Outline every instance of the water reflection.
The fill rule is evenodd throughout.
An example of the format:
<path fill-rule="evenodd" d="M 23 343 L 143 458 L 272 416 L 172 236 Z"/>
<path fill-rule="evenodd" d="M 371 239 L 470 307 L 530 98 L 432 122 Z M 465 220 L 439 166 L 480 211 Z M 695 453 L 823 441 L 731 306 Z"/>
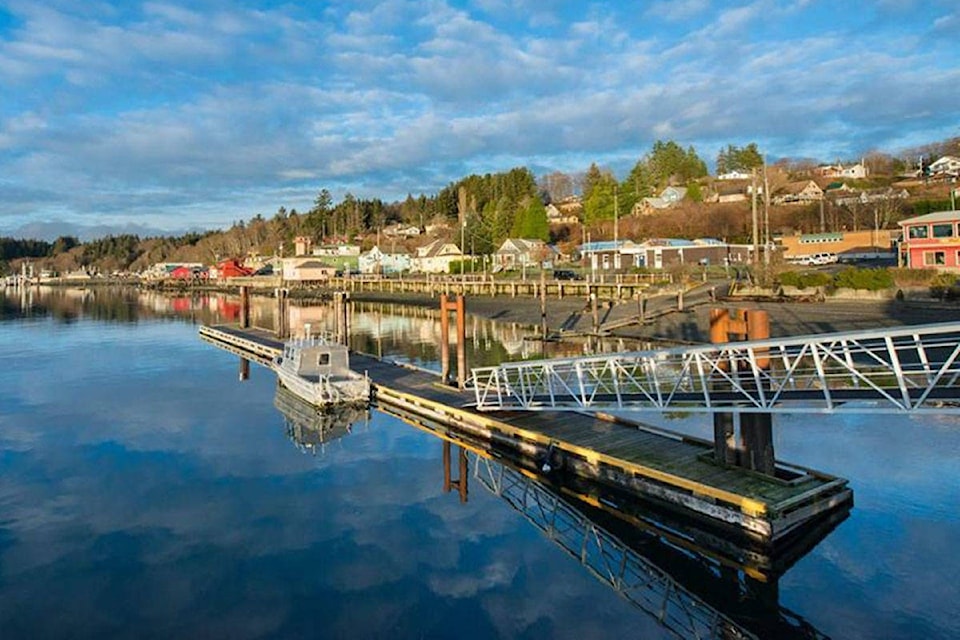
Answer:
<path fill-rule="evenodd" d="M 322 409 L 307 402 L 278 383 L 273 405 L 283 414 L 287 436 L 301 451 L 315 455 L 324 452 L 328 444 L 350 433 L 358 422 L 369 422 L 369 409 L 352 404 L 335 405 Z"/>
<path fill-rule="evenodd" d="M 382 405 L 381 410 L 442 440 L 443 491 L 457 493 L 460 503 L 467 503 L 471 481 L 502 500 L 593 576 L 678 637 L 717 638 L 821 638 L 824 634 L 779 602 L 779 581 L 789 568 L 814 547 L 849 515 L 849 509 L 833 513 L 771 548 L 736 542 L 722 531 L 692 523 L 637 498 L 582 479 L 538 474 L 536 461 L 519 458 L 400 409 Z"/>

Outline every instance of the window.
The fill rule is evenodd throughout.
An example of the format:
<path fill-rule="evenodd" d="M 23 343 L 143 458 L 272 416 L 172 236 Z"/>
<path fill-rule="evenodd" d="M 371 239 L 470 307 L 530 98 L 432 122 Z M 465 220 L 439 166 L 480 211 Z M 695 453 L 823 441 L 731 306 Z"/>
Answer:
<path fill-rule="evenodd" d="M 953 237 L 954 233 L 954 225 L 951 223 L 947 223 L 943 224 L 936 224 L 932 225 L 933 235 L 934 238 L 946 238 Z"/>
<path fill-rule="evenodd" d="M 923 255 L 925 266 L 936 266 L 945 265 L 945 251 L 926 251 Z"/>
<path fill-rule="evenodd" d="M 330 353 L 319 353 L 318 356 L 318 366 L 328 366 L 330 363 Z"/>
<path fill-rule="evenodd" d="M 910 226 L 908 229 L 908 237 L 911 239 L 919 239 L 928 237 L 928 228 L 925 226 Z"/>

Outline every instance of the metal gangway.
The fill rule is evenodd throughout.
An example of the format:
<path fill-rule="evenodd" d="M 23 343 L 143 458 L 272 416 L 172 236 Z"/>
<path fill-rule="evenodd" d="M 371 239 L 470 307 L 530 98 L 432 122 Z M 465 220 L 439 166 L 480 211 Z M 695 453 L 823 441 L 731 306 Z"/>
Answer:
<path fill-rule="evenodd" d="M 608 354 L 593 356 L 503 363 L 493 367 L 473 368 L 472 379 L 478 410 L 553 410 L 782 413 L 960 413 L 960 322 L 902 327 Z"/>

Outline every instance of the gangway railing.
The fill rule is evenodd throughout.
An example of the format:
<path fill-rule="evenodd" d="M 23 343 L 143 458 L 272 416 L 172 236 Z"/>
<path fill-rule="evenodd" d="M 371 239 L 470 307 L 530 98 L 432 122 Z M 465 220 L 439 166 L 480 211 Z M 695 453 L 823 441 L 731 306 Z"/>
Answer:
<path fill-rule="evenodd" d="M 505 363 L 492 367 L 473 368 L 472 379 L 478 410 L 595 410 L 785 413 L 960 413 L 960 322 L 903 327 L 611 354 L 597 356 Z"/>

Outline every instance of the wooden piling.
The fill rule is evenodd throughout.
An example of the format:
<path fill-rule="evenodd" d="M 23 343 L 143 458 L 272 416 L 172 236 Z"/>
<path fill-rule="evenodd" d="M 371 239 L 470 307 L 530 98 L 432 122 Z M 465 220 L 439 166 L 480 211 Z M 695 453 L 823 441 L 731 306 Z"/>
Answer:
<path fill-rule="evenodd" d="M 599 333 L 600 324 L 599 317 L 598 298 L 597 293 L 591 293 L 590 296 L 590 301 L 592 316 L 593 329 L 594 333 Z"/>
<path fill-rule="evenodd" d="M 277 338 L 283 340 L 289 336 L 288 327 L 287 299 L 288 293 L 288 289 L 280 287 L 275 290 L 276 304 L 276 309 L 277 317 L 275 331 Z"/>
<path fill-rule="evenodd" d="M 541 324 L 541 338 L 546 341 L 547 335 L 546 288 L 546 279 L 545 272 L 541 271 L 540 298 Z"/>
<path fill-rule="evenodd" d="M 769 475 L 775 475 L 775 456 L 772 434 L 772 415 L 768 413 L 742 413 L 737 415 L 719 412 L 714 414 L 714 449 L 716 462 L 723 464 L 732 464 Z M 769 337 L 769 318 L 767 312 L 758 310 L 742 310 L 710 309 L 710 337 L 713 344 L 722 344 L 734 339 L 762 340 Z M 769 367 L 770 359 L 764 350 L 756 350 L 755 355 L 755 365 L 762 369 Z M 755 384 L 754 378 L 748 374 L 740 378 L 740 384 L 747 385 Z M 730 363 L 720 362 L 720 369 L 726 371 L 730 370 Z M 736 418 L 739 418 L 739 438 L 736 437 Z"/>
<path fill-rule="evenodd" d="M 465 299 L 463 295 L 458 295 L 456 300 L 456 304 L 457 354 L 458 386 L 461 390 L 465 388 L 467 376 L 466 348 L 465 329 Z"/>
<path fill-rule="evenodd" d="M 250 313 L 249 306 L 249 286 L 240 286 L 240 311 L 239 326 L 243 329 L 249 328 Z"/>
<path fill-rule="evenodd" d="M 441 381 L 444 385 L 449 383 L 450 360 L 449 349 L 449 328 L 448 305 L 448 297 L 444 292 L 440 297 L 441 323 Z"/>

